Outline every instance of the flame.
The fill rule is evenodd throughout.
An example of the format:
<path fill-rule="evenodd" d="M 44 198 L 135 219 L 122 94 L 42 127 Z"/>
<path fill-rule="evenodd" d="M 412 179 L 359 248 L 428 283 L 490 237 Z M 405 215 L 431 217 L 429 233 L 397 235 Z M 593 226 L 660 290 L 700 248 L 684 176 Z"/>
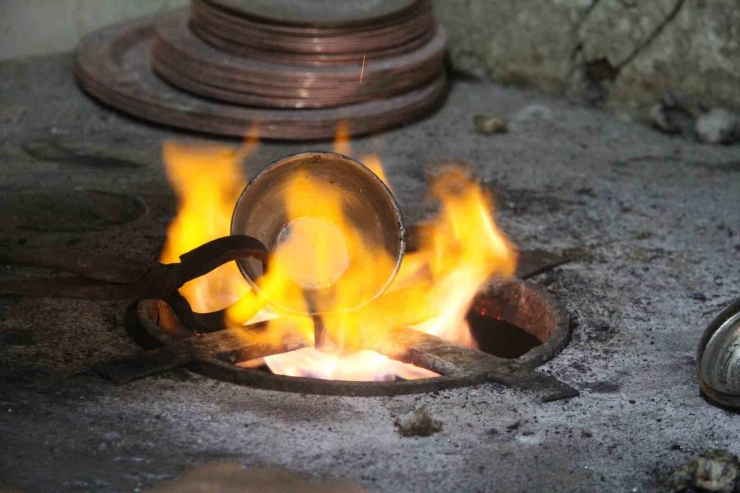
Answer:
<path fill-rule="evenodd" d="M 310 376 L 314 378 L 333 380 L 372 381 L 391 381 L 399 379 L 409 380 L 414 379 L 435 377 L 439 375 L 425 369 L 393 360 L 374 351 L 364 350 L 348 354 L 332 353 L 324 349 L 320 351 L 314 348 L 309 347 L 294 351 L 264 358 L 264 362 L 274 373 L 291 376 L 307 376 L 307 369 L 310 369 Z M 238 366 L 249 367 L 251 362 L 238 363 Z"/>
<path fill-rule="evenodd" d="M 370 153 L 372 154 L 367 154 L 360 157 L 359 161 L 363 164 L 375 174 L 388 188 L 393 193 L 393 189 L 386 175 L 381 161 L 379 156 L 374 153 Z"/>
<path fill-rule="evenodd" d="M 415 326 L 419 330 L 469 346 L 475 346 L 465 318 L 469 306 L 477 292 L 492 276 L 507 277 L 515 274 L 517 258 L 516 252 L 494 221 L 492 215 L 493 205 L 492 198 L 470 176 L 467 171 L 459 167 L 452 167 L 445 170 L 432 181 L 432 195 L 440 204 L 440 214 L 429 228 L 428 234 L 422 237 L 421 248 L 415 256 L 411 255 L 408 261 L 430 269 L 433 281 L 427 296 L 427 306 L 440 306 L 438 316 Z"/>
<path fill-rule="evenodd" d="M 352 156 L 352 149 L 350 141 L 350 126 L 349 122 L 345 120 L 341 120 L 338 124 L 336 129 L 334 145 L 334 152 L 340 154 L 347 156 Z"/>
<path fill-rule="evenodd" d="M 241 162 L 252 150 L 248 145 L 242 152 L 214 146 L 199 146 L 167 143 L 162 150 L 168 178 L 179 199 L 179 209 L 176 217 L 169 226 L 167 239 L 160 257 L 163 263 L 179 262 L 179 256 L 207 242 L 229 234 L 231 217 L 235 202 L 246 183 L 241 167 Z M 224 308 L 236 297 L 243 296 L 248 289 L 240 279 L 241 276 L 235 263 L 231 262 L 183 286 L 179 292 L 188 300 L 195 311 L 208 312 Z"/>
<path fill-rule="evenodd" d="M 307 172 L 294 175 L 285 198 L 288 221 L 273 250 L 269 271 L 258 281 L 261 294 L 251 291 L 233 262 L 184 286 L 181 291 L 197 311 L 210 311 L 227 307 L 227 320 L 240 325 L 266 319 L 266 329 L 259 334 L 260 341 L 279 348 L 285 335 L 300 335 L 312 347 L 263 358 L 274 373 L 327 379 L 376 380 L 427 378 L 435 373 L 393 360 L 367 349 L 381 346 L 395 328 L 410 326 L 445 339 L 475 347 L 465 317 L 475 295 L 492 276 L 512 276 L 516 266 L 516 251 L 492 219 L 493 201 L 489 194 L 461 167 L 446 168 L 431 181 L 430 196 L 439 206 L 438 214 L 422 228 L 419 251 L 406 254 L 397 277 L 388 292 L 359 309 L 348 310 L 373 297 L 371 280 L 396 262 L 384 249 L 370 247 L 344 214 L 341 200 Z M 181 203 L 178 215 L 170 226 L 161 261 L 172 262 L 185 252 L 217 237 L 228 235 L 234 204 L 245 184 L 240 162 L 257 146 L 254 142 L 239 152 L 170 144 L 164 147 L 166 170 Z M 351 152 L 346 123 L 339 125 L 335 150 L 346 155 Z M 371 154 L 360 159 L 388 185 L 379 156 Z M 322 313 L 314 317 L 275 310 L 279 306 L 299 307 L 299 311 Z M 333 287 L 332 297 L 311 297 L 313 289 Z M 321 334 L 322 339 L 314 342 L 314 334 Z M 258 363 L 251 361 L 240 365 L 253 366 Z"/>

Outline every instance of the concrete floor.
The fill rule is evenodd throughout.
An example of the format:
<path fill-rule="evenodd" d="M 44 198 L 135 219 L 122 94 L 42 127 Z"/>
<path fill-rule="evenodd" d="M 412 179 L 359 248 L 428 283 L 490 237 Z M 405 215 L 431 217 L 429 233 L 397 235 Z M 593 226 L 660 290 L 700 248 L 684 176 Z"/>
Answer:
<path fill-rule="evenodd" d="M 0 298 L 0 485 L 30 492 L 135 491 L 181 475 L 195 465 L 226 460 L 249 466 L 277 466 L 316 480 L 342 479 L 363 485 L 369 492 L 618 491 L 661 491 L 667 475 L 704 450 L 717 447 L 740 453 L 737 416 L 709 405 L 700 397 L 694 374 L 695 347 L 704 325 L 740 292 L 740 150 L 677 140 L 595 111 L 520 90 L 458 80 L 444 109 L 425 121 L 353 143 L 356 154 L 379 150 L 409 223 L 424 217 L 424 171 L 449 159 L 464 160 L 498 194 L 500 223 L 520 246 L 568 253 L 578 260 L 536 279 L 565 303 L 577 325 L 569 348 L 543 369 L 582 391 L 580 398 L 545 404 L 531 395 L 490 384 L 434 394 L 387 398 L 339 398 L 260 391 L 211 380 L 180 370 L 120 387 L 90 373 L 90 366 L 141 351 L 123 331 L 121 303 Z M 69 249 L 155 259 L 164 239 L 165 229 L 176 207 L 163 171 L 159 149 L 166 139 L 207 140 L 129 119 L 92 102 L 75 87 L 71 74 L 72 56 L 62 55 L 0 63 L 0 245 Z M 443 432 L 428 438 L 401 438 L 394 429 L 394 418 L 421 405 L 443 423 Z M 264 143 L 248 163 L 251 175 L 276 158 L 302 150 L 331 148 L 331 143 L 288 144 Z M 477 112 L 511 117 L 510 133 L 485 137 L 474 132 L 473 117 Z M 2 280 L 31 272 L 2 266 Z"/>

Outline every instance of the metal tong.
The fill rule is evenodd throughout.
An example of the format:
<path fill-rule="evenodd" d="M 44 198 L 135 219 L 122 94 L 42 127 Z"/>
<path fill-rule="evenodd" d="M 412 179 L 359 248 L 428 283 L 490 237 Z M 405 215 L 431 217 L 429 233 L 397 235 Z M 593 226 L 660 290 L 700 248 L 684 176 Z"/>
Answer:
<path fill-rule="evenodd" d="M 84 255 L 66 252 L 0 247 L 0 263 L 68 272 L 77 276 L 10 280 L 0 282 L 0 295 L 31 297 L 97 300 L 128 300 L 132 302 L 145 299 L 159 299 L 170 305 L 185 327 L 195 333 L 216 331 L 224 328 L 224 310 L 206 314 L 194 313 L 188 301 L 177 291 L 186 283 L 204 275 L 222 265 L 243 258 L 251 258 L 260 261 L 266 270 L 269 250 L 258 240 L 246 235 L 232 235 L 211 241 L 181 256 L 179 263 L 166 264 L 106 256 Z"/>
<path fill-rule="evenodd" d="M 255 238 L 244 235 L 232 235 L 211 241 L 181 256 L 180 263 L 166 264 L 106 256 L 84 255 L 61 251 L 41 250 L 0 247 L 0 264 L 16 265 L 69 272 L 77 277 L 55 277 L 44 279 L 37 278 L 0 281 L 0 296 L 5 295 L 39 298 L 55 298 L 97 300 L 128 300 L 132 302 L 147 299 L 159 299 L 170 305 L 186 329 L 192 334 L 216 332 L 228 327 L 229 323 L 225 316 L 226 310 L 208 313 L 195 313 L 189 303 L 178 291 L 184 284 L 205 274 L 228 262 L 244 258 L 260 260 L 266 272 L 269 254 L 265 245 Z M 521 251 L 517 276 L 524 279 L 567 262 L 567 259 L 542 251 Z M 321 320 L 315 317 L 317 335 L 316 340 L 321 340 Z"/>

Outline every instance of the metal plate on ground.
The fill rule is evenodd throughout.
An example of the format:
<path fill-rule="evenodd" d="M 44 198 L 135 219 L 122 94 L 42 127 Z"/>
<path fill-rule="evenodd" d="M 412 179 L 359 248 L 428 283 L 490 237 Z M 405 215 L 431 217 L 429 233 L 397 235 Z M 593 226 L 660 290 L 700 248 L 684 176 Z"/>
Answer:
<path fill-rule="evenodd" d="M 278 139 L 329 139 L 334 136 L 339 122 L 347 122 L 349 135 L 371 133 L 408 122 L 426 115 L 438 106 L 446 94 L 447 82 L 444 74 L 423 87 L 391 98 L 329 109 L 300 110 L 261 109 L 231 105 L 200 98 L 170 86 L 151 71 L 149 57 L 154 36 L 153 17 L 119 24 L 91 34 L 81 42 L 77 56 L 75 72 L 79 85 L 89 93 L 106 104 L 141 118 L 164 124 L 208 133 L 241 137 L 245 136 Z"/>
<path fill-rule="evenodd" d="M 439 377 L 415 380 L 366 382 L 326 380 L 270 374 L 264 371 L 236 366 L 238 362 L 291 351 L 305 346 L 307 341 L 288 335 L 278 343 L 268 346 L 258 343 L 262 326 L 258 324 L 237 329 L 226 329 L 194 337 L 174 338 L 172 334 L 183 333 L 180 323 L 167 303 L 151 300 L 140 301 L 136 308 L 137 317 L 129 319 L 136 325 L 128 328 L 135 333 L 141 332 L 163 345 L 132 358 L 106 364 L 95 369 L 102 375 L 118 383 L 124 383 L 182 366 L 212 378 L 254 387 L 273 390 L 331 395 L 370 396 L 410 394 L 470 386 L 491 382 L 533 391 L 545 402 L 578 396 L 578 391 L 553 377 L 534 371 L 536 367 L 558 355 L 568 343 L 571 333 L 568 314 L 549 294 L 537 286 L 520 280 L 513 279 L 505 282 L 497 282 L 485 288 L 480 295 L 496 313 L 495 318 L 509 322 L 537 337 L 543 343 L 514 360 L 507 360 L 412 329 L 396 329 L 390 337 L 369 348 L 385 355 L 439 373 Z"/>

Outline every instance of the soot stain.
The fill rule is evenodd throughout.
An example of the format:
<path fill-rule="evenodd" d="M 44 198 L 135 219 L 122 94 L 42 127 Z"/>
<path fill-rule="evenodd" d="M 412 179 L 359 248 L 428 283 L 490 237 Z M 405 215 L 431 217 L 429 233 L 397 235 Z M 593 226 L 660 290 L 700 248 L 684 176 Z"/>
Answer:
<path fill-rule="evenodd" d="M 91 190 L 26 190 L 24 191 L 11 191 L 0 195 L 0 226 L 9 229 L 61 232 L 103 231 L 113 226 L 129 223 L 141 217 L 147 210 L 146 206 L 140 198 L 111 192 Z"/>
<path fill-rule="evenodd" d="M 23 150 L 32 157 L 40 160 L 90 168 L 111 169 L 121 168 L 128 169 L 137 169 L 144 166 L 140 163 L 111 155 L 104 149 L 102 143 L 95 147 L 91 144 L 82 142 L 69 144 L 56 139 L 40 139 L 26 141 L 22 146 Z M 117 143 L 108 143 L 112 146 Z"/>
<path fill-rule="evenodd" d="M 0 336 L 0 340 L 4 346 L 28 346 L 33 345 L 36 341 L 34 334 L 30 330 L 22 329 L 18 329 L 5 333 Z"/>

